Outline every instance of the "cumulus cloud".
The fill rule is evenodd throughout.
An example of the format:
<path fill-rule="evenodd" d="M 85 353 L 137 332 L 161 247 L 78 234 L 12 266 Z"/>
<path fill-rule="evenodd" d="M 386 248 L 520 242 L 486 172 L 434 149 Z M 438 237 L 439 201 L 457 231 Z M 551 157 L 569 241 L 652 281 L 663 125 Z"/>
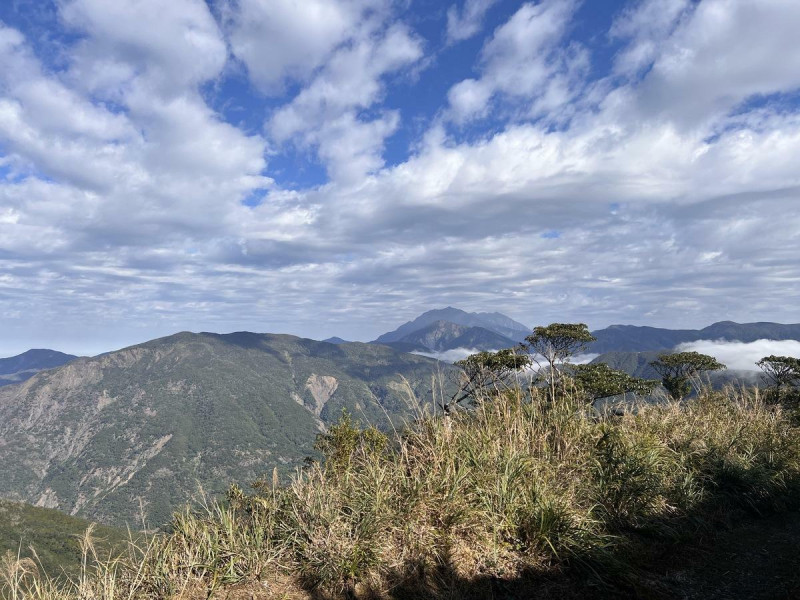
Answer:
<path fill-rule="evenodd" d="M 447 27 L 446 34 L 449 43 L 454 43 L 472 37 L 481 30 L 486 12 L 499 0 L 466 0 L 460 10 L 457 5 L 453 5 L 448 9 L 447 16 Z"/>
<path fill-rule="evenodd" d="M 703 340 L 679 345 L 675 350 L 680 351 L 695 351 L 712 356 L 724 364 L 730 369 L 744 371 L 756 371 L 760 369 L 754 364 L 765 356 L 771 355 L 800 357 L 800 341 L 788 340 L 777 340 L 761 339 L 753 342 L 740 342 L 720 340 Z"/>
<path fill-rule="evenodd" d="M 101 0 L 62 0 L 59 4 L 59 16 L 70 27 L 80 32 L 89 34 L 72 49 L 73 79 L 76 83 L 112 96 L 123 95 L 126 89 L 145 73 L 148 85 L 163 93 L 179 92 L 187 85 L 196 84 L 216 76 L 226 62 L 226 44 L 205 3 L 200 0 L 172 0 L 167 4 L 153 0 L 145 0 L 133 3 L 118 3 Z"/>
<path fill-rule="evenodd" d="M 373 119 L 359 118 L 359 112 L 372 107 L 385 92 L 381 80 L 384 76 L 413 63 L 422 56 L 421 42 L 403 25 L 392 25 L 386 30 L 366 31 L 362 37 L 336 52 L 321 73 L 288 104 L 280 108 L 270 119 L 268 128 L 275 140 L 282 144 L 292 140 L 295 144 L 315 147 L 334 180 L 352 182 L 384 166 L 381 156 L 384 140 L 397 128 L 398 112 L 393 110 L 385 110 Z"/>
<path fill-rule="evenodd" d="M 301 3 L 294 0 L 224 0 L 222 6 L 233 52 L 245 63 L 252 78 L 260 88 L 268 93 L 279 93 L 288 79 L 306 80 L 316 68 L 324 64 L 338 46 L 354 36 L 374 11 L 382 12 L 388 9 L 388 3 L 383 0 L 305 0 Z"/>
<path fill-rule="evenodd" d="M 800 51 L 792 40 L 796 37 L 795 25 L 800 19 L 800 5 L 779 0 L 767 0 L 756 3 L 740 3 L 727 0 L 707 0 L 693 5 L 690 15 L 684 2 L 647 2 L 643 8 L 643 14 L 658 12 L 649 10 L 655 5 L 665 9 L 655 19 L 633 18 L 628 30 L 634 35 L 633 47 L 622 59 L 638 66 L 648 65 L 650 70 L 641 86 L 641 105 L 645 111 L 664 114 L 686 126 L 691 126 L 723 116 L 752 96 L 773 94 L 800 88 Z M 643 38 L 659 45 L 657 49 L 643 50 Z M 663 35 L 676 21 L 678 26 L 668 36 Z M 635 55 L 641 56 L 639 60 L 628 60 Z"/>
<path fill-rule="evenodd" d="M 558 109 L 571 99 L 576 91 L 576 76 L 586 65 L 586 54 L 576 43 L 565 48 L 560 45 L 576 5 L 573 1 L 546 0 L 538 4 L 525 3 L 505 24 L 498 28 L 482 50 L 480 78 L 464 80 L 451 87 L 448 93 L 451 119 L 459 123 L 485 116 L 490 108 L 490 100 L 498 95 L 514 99 L 524 98 L 529 105 L 529 112 L 536 115 Z"/>
<path fill-rule="evenodd" d="M 212 3 L 190 0 L 172 3 L 66 0 L 58 3 L 57 41 L 27 30 L 24 22 L 0 26 L 0 320 L 7 348 L 54 345 L 83 352 L 184 329 L 285 331 L 315 337 L 373 338 L 430 307 L 453 305 L 469 310 L 498 310 L 535 325 L 569 319 L 600 327 L 613 322 L 698 327 L 717 319 L 796 321 L 795 299 L 800 293 L 800 176 L 800 112 L 797 100 L 800 14 L 791 3 L 649 0 L 626 9 L 594 37 L 575 33 L 577 2 L 526 2 L 510 15 L 483 9 L 490 3 L 460 2 L 454 12 L 465 24 L 484 21 L 488 34 L 479 53 L 459 64 L 437 63 L 431 36 L 404 4 L 369 0 L 314 0 L 306 18 L 298 2 L 244 0 Z M 293 161 L 328 172 L 309 182 L 298 168 L 281 187 L 272 178 Z M 594 54 L 616 49 L 606 73 Z M 440 11 L 438 25 L 447 36 L 447 16 Z M 248 110 L 249 127 L 237 118 Z"/>

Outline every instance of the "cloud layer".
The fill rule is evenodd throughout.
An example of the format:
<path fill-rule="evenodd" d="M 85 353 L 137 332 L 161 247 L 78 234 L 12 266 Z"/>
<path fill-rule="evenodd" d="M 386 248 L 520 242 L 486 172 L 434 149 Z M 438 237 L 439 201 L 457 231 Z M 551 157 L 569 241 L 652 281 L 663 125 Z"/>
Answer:
<path fill-rule="evenodd" d="M 585 321 L 594 328 L 617 322 L 696 328 L 720 319 L 800 322 L 795 300 L 800 294 L 800 51 L 800 6 L 778 0 L 744 3 L 727 0 L 649 0 L 601 9 L 579 2 L 460 1 L 436 11 L 389 0 L 240 0 L 110 3 L 97 0 L 59 0 L 49 9 L 10 4 L 0 14 L 0 355 L 46 344 L 70 351 L 94 352 L 183 329 L 284 331 L 310 336 L 370 339 L 431 307 L 453 305 L 469 310 L 499 310 L 532 325 L 559 320 Z"/>
<path fill-rule="evenodd" d="M 733 342 L 721 340 L 701 340 L 681 345 L 675 350 L 680 351 L 695 351 L 712 356 L 727 366 L 728 369 L 743 371 L 761 371 L 754 363 L 769 355 L 800 357 L 800 342 L 792 340 L 774 340 L 762 339 L 751 342 Z"/>

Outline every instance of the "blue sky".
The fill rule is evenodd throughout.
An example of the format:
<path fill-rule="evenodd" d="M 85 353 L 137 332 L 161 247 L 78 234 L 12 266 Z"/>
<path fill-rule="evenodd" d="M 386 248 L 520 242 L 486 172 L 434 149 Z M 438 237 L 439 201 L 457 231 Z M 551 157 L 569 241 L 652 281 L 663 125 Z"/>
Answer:
<path fill-rule="evenodd" d="M 191 0 L 120 2 L 97 0 L 12 0 L 0 4 L 0 356 L 40 346 L 90 354 L 182 330 L 287 332 L 317 338 L 371 339 L 428 309 L 450 305 L 469 310 L 499 310 L 531 326 L 558 320 L 585 321 L 594 329 L 616 322 L 692 328 L 723 319 L 797 322 L 800 279 L 800 4 L 783 0 L 648 0 L 619 2 L 464 0 Z"/>

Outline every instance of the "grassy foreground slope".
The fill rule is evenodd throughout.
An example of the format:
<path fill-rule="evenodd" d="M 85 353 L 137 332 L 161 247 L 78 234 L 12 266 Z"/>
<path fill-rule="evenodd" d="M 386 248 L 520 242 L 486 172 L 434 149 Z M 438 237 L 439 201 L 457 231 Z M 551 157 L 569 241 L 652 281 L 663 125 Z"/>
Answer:
<path fill-rule="evenodd" d="M 212 494 L 224 491 L 231 481 L 245 483 L 277 468 L 284 474 L 293 471 L 312 451 L 315 434 L 339 417 L 343 407 L 372 424 L 409 415 L 409 397 L 429 398 L 437 363 L 428 358 L 400 353 L 386 347 L 354 343 L 337 345 L 289 336 L 241 332 L 227 335 L 182 333 L 92 358 L 78 359 L 62 367 L 41 373 L 22 384 L 0 388 L 0 462 L 3 466 L 0 496 L 59 509 L 74 515 L 110 523 L 139 525 L 142 512 L 150 525 L 163 525 L 175 510 L 196 495 L 199 485 Z"/>
<path fill-rule="evenodd" d="M 647 405 L 621 416 L 598 417 L 568 396 L 549 403 L 535 390 L 510 392 L 479 402 L 476 410 L 416 421 L 397 439 L 389 439 L 373 429 L 362 431 L 343 420 L 317 442 L 327 460 L 305 470 L 287 487 L 275 481 L 261 482 L 253 495 L 232 487 L 226 503 L 210 505 L 207 512 L 176 514 L 170 534 L 156 537 L 144 556 L 111 569 L 102 564 L 82 592 L 111 600 L 110 580 L 115 594 L 139 598 L 192 597 L 272 598 L 339 597 L 382 598 L 470 598 L 527 596 L 563 573 L 584 576 L 595 589 L 635 595 L 646 585 L 637 574 L 644 559 L 677 543 L 692 544 L 700 536 L 744 519 L 798 508 L 800 496 L 800 435 L 794 416 L 762 403 L 755 392 L 706 392 L 682 404 Z M 55 587 L 31 577 L 15 585 L 18 592 L 38 588 L 30 597 L 77 598 L 77 588 Z M 570 583 L 554 597 L 570 596 Z"/>
<path fill-rule="evenodd" d="M 57 575 L 63 572 L 70 576 L 76 576 L 80 568 L 82 557 L 80 540 L 90 525 L 88 521 L 67 515 L 56 510 L 37 507 L 21 503 L 0 500 L 0 558 L 8 552 L 14 557 L 33 557 L 32 546 L 35 550 L 37 561 L 46 572 Z M 98 540 L 97 548 L 100 555 L 110 552 L 112 548 L 125 549 L 128 538 L 127 531 L 115 528 L 101 526 L 94 529 L 93 534 Z"/>

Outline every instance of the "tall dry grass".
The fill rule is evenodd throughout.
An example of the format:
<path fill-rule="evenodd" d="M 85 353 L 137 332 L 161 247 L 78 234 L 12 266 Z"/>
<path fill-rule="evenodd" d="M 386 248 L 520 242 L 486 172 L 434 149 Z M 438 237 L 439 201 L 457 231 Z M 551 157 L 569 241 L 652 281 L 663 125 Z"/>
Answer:
<path fill-rule="evenodd" d="M 295 587 L 331 596 L 386 597 L 404 588 L 412 596 L 452 598 L 478 579 L 518 579 L 570 569 L 600 579 L 623 575 L 646 545 L 689 537 L 744 515 L 796 508 L 800 490 L 800 432 L 780 407 L 764 404 L 755 390 L 704 391 L 689 402 L 636 406 L 621 415 L 599 415 L 568 394 L 551 403 L 535 389 L 514 389 L 479 399 L 471 410 L 418 420 L 392 437 L 370 428 L 361 431 L 347 416 L 318 442 L 327 460 L 300 470 L 288 485 L 279 485 L 276 477 L 258 482 L 251 494 L 233 486 L 226 500 L 176 514 L 167 533 L 156 535 L 113 560 L 94 556 L 87 541 L 87 563 L 78 581 L 54 581 L 37 572 L 35 564 L 8 557 L 3 564 L 2 595 L 8 599 L 27 598 L 155 598 L 208 596 L 235 583 L 282 580 L 282 594 Z"/>

